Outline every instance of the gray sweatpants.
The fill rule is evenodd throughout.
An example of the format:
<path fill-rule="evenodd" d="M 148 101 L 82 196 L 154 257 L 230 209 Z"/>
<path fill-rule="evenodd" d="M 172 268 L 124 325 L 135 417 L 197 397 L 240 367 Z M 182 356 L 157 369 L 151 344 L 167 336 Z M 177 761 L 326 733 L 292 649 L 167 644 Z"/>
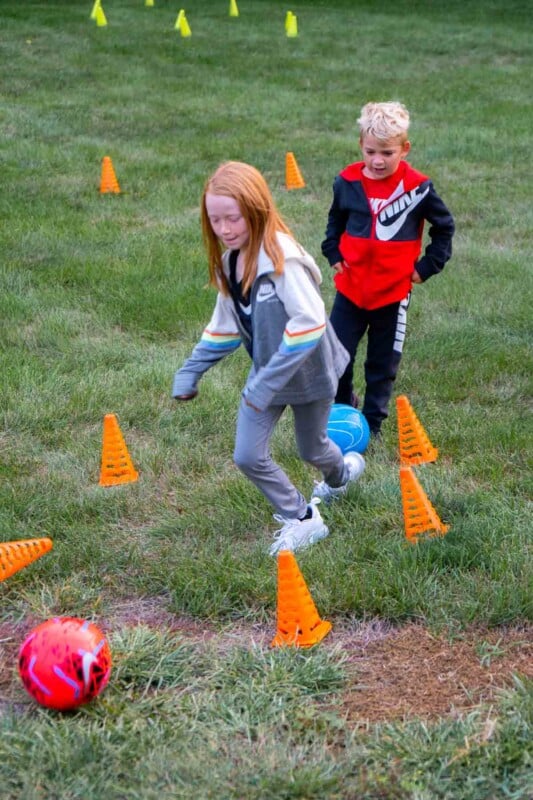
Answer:
<path fill-rule="evenodd" d="M 285 409 L 284 405 L 273 405 L 262 411 L 257 411 L 249 406 L 241 399 L 237 422 L 234 456 L 235 464 L 265 496 L 281 516 L 288 519 L 303 518 L 307 509 L 307 500 L 296 488 L 281 467 L 273 461 L 270 448 L 270 441 L 275 427 Z M 300 457 L 321 471 L 325 481 L 332 487 L 337 487 L 345 483 L 345 469 L 343 455 L 338 446 L 328 438 L 326 431 L 332 400 L 327 399 L 305 404 L 292 405 L 296 441 Z"/>

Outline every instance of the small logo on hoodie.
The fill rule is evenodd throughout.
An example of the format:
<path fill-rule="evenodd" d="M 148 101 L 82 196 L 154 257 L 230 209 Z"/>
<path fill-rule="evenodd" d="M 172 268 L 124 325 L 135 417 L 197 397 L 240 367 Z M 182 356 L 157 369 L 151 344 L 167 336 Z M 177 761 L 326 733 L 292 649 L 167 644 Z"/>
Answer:
<path fill-rule="evenodd" d="M 256 297 L 258 303 L 263 302 L 275 295 L 275 289 L 272 283 L 265 283 L 260 286 L 258 291 L 257 298 Z"/>

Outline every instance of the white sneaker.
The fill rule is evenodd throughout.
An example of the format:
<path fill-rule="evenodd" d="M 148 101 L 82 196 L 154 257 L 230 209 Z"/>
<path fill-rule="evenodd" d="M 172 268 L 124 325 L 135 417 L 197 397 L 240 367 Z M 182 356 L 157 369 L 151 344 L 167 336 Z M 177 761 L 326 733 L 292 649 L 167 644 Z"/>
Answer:
<path fill-rule="evenodd" d="M 278 554 L 282 550 L 286 550 L 293 551 L 304 548 L 326 537 L 329 532 L 327 527 L 323 521 L 317 506 L 320 502 L 320 498 L 312 498 L 309 505 L 312 513 L 311 518 L 302 520 L 285 518 L 280 515 L 274 515 L 274 519 L 279 522 L 283 523 L 282 527 L 275 533 L 275 540 L 268 553 L 273 556 Z"/>
<path fill-rule="evenodd" d="M 349 484 L 356 481 L 362 474 L 365 468 L 365 461 L 362 455 L 356 452 L 351 451 L 344 455 L 345 466 L 348 472 L 348 476 L 346 482 L 339 487 L 332 487 L 324 481 L 316 482 L 313 492 L 312 497 L 321 499 L 327 504 L 342 496 L 346 493 Z"/>

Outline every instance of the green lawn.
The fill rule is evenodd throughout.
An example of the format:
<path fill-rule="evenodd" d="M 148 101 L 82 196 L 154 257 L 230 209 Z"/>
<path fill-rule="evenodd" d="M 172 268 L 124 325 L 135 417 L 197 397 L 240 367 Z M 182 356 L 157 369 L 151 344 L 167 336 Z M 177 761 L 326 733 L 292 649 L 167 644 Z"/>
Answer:
<path fill-rule="evenodd" d="M 373 623 L 397 627 L 417 622 L 448 643 L 489 631 L 531 639 L 532 304 L 530 155 L 532 50 L 529 11 L 521 1 L 310 0 L 289 6 L 298 19 L 298 38 L 285 36 L 286 6 L 274 0 L 238 0 L 239 18 L 229 17 L 229 0 L 199 0 L 184 6 L 164 0 L 103 0 L 108 26 L 99 28 L 90 18 L 92 4 L 65 0 L 4 0 L 0 5 L 1 106 L 0 285 L 0 542 L 50 536 L 54 550 L 0 584 L 0 781 L 5 800 L 170 800 L 176 798 L 489 800 L 532 797 L 532 678 L 519 669 L 493 701 L 436 717 L 354 722 L 346 716 L 346 695 L 365 686 L 340 633 Z M 356 120 L 362 104 L 370 100 L 401 99 L 412 114 L 410 163 L 430 175 L 457 220 L 453 258 L 441 276 L 414 290 L 397 393 L 407 395 L 440 456 L 434 464 L 416 468 L 425 490 L 450 532 L 445 536 L 406 546 L 398 474 L 397 430 L 394 403 L 381 445 L 368 452 L 366 474 L 343 502 L 324 512 L 332 536 L 297 557 L 318 611 L 333 624 L 333 632 L 313 650 L 270 649 L 276 625 L 276 563 L 267 554 L 275 525 L 270 507 L 231 464 L 234 420 L 249 361 L 239 352 L 205 376 L 197 400 L 177 406 L 170 396 L 172 378 L 208 321 L 213 304 L 199 226 L 199 200 L 206 176 L 224 159 L 248 160 L 263 172 L 288 223 L 322 268 L 327 309 L 334 298 L 329 268 L 320 254 L 333 178 L 343 166 L 358 159 Z M 58 614 L 92 619 L 108 633 L 115 666 L 103 696 L 75 713 L 59 715 L 37 706 L 22 689 L 16 666 L 16 650 L 34 624 Z M 140 479 L 112 489 L 99 487 L 103 416 L 115 413 Z M 275 455 L 308 494 L 317 475 L 299 462 L 288 416 L 274 436 Z M 102 157 L 111 156 L 122 193 L 102 196 L 98 191 Z M 285 190 L 285 152 L 294 151 L 306 188 Z M 183 6 L 193 35 L 184 39 L 173 26 Z M 135 610 L 154 608 L 148 621 L 138 625 Z M 480 663 L 490 665 L 486 647 L 479 646 Z M 356 370 L 361 390 L 362 356 Z"/>

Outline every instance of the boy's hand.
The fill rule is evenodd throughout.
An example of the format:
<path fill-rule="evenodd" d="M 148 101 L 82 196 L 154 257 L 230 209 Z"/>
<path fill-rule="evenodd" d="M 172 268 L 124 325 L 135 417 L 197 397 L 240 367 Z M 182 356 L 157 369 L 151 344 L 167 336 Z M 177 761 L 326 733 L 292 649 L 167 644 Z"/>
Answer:
<path fill-rule="evenodd" d="M 339 274 L 343 272 L 345 268 L 349 268 L 348 267 L 347 263 L 343 260 L 336 263 L 332 265 L 332 269 L 333 269 L 335 273 Z"/>
<path fill-rule="evenodd" d="M 417 284 L 421 284 L 424 282 L 423 281 L 416 269 L 415 269 L 412 274 L 411 279 L 412 283 Z"/>

